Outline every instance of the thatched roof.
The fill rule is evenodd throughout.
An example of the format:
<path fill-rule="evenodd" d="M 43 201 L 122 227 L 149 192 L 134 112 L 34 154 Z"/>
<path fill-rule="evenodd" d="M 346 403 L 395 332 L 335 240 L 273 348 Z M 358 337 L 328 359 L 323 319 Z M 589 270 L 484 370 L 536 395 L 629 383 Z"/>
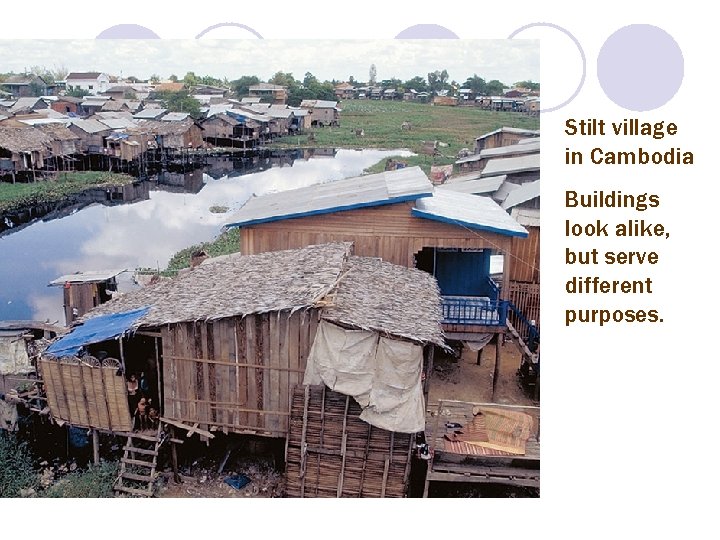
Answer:
<path fill-rule="evenodd" d="M 430 342 L 442 345 L 440 296 L 436 280 L 428 273 L 395 265 L 373 258 L 350 256 L 352 243 L 332 243 L 290 250 L 248 255 L 233 254 L 209 259 L 176 277 L 118 297 L 88 313 L 84 320 L 107 314 L 124 312 L 148 306 L 151 310 L 136 322 L 136 327 L 153 327 L 186 321 L 209 320 L 263 313 L 320 307 L 324 319 L 348 326 L 382 333 L 425 343 Z"/>
<path fill-rule="evenodd" d="M 410 339 L 416 341 L 443 344 L 441 324 L 442 314 L 439 289 L 436 281 L 429 273 L 392 264 L 375 258 L 353 256 L 348 259 L 336 289 L 327 297 L 328 307 L 323 310 L 322 318 L 327 320 L 362 329 L 376 331 Z"/>
<path fill-rule="evenodd" d="M 0 147 L 4 148 L 12 152 L 20 152 L 45 151 L 51 143 L 51 138 L 47 136 L 44 132 L 32 127 L 23 128 L 7 127 L 0 127 Z"/>
<path fill-rule="evenodd" d="M 350 243 L 336 243 L 248 256 L 234 254 L 208 259 L 198 266 L 175 277 L 119 297 L 91 311 L 85 318 L 88 319 L 101 314 L 114 313 L 150 306 L 150 312 L 138 321 L 138 326 L 154 326 L 185 321 L 218 319 L 257 313 L 297 309 L 313 306 L 329 292 L 336 283 L 351 248 Z"/>
<path fill-rule="evenodd" d="M 128 128 L 128 133 L 151 133 L 155 135 L 167 136 L 176 135 L 181 135 L 189 130 L 195 123 L 194 119 L 189 118 L 181 121 L 172 121 L 168 122 L 152 120 L 147 120 L 139 121 L 137 127 Z"/>
<path fill-rule="evenodd" d="M 43 131 L 54 140 L 62 141 L 79 140 L 81 138 L 74 133 L 64 125 L 60 123 L 50 123 L 36 126 Z"/>

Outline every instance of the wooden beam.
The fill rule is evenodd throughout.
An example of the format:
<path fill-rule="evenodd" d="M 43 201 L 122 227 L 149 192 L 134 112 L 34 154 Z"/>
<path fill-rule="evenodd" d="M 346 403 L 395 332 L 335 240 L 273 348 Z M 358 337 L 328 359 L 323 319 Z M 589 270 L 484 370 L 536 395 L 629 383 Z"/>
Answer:
<path fill-rule="evenodd" d="M 179 421 L 174 420 L 164 417 L 160 417 L 159 421 L 184 430 L 190 431 L 190 435 L 196 432 L 209 438 L 214 438 L 214 434 L 213 434 L 208 431 L 199 428 L 197 423 L 193 426 L 189 426 Z"/>

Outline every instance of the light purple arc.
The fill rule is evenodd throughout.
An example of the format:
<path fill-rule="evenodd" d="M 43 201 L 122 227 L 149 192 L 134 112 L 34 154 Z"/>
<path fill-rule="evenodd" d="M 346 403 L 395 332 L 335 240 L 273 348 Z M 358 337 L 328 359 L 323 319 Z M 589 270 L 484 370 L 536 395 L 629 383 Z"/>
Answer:
<path fill-rule="evenodd" d="M 559 105 L 548 108 L 540 109 L 540 113 L 548 112 L 552 112 L 564 107 L 573 101 L 577 96 L 583 87 L 586 77 L 587 65 L 585 53 L 579 41 L 574 35 L 564 28 L 558 25 L 551 23 L 540 22 L 536 23 L 531 23 L 523 26 L 511 33 L 508 37 L 508 39 L 512 39 L 519 33 L 527 29 L 535 27 L 548 27 L 559 31 L 571 39 L 576 46 L 581 56 L 582 62 L 582 75 L 579 83 L 573 94 L 566 100 Z"/>

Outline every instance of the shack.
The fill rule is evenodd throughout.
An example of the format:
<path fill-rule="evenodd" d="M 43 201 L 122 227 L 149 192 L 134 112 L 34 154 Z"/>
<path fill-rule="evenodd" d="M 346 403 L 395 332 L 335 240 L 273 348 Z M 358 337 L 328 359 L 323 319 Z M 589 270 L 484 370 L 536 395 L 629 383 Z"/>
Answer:
<path fill-rule="evenodd" d="M 503 127 L 480 136 L 475 139 L 475 153 L 478 154 L 481 150 L 510 145 L 515 143 L 523 139 L 539 137 L 540 133 L 539 130 L 533 130 L 518 128 L 506 127 Z"/>
<path fill-rule="evenodd" d="M 48 286 L 63 286 L 63 304 L 65 316 L 66 326 L 70 326 L 88 312 L 94 308 L 110 300 L 113 292 L 117 291 L 117 277 L 126 270 L 113 270 L 85 272 L 63 275 L 50 282 Z"/>
<path fill-rule="evenodd" d="M 72 332 L 50 346 L 41 362 L 51 415 L 70 424 L 122 433 L 129 430 L 130 415 L 122 377 L 117 373 L 141 373 L 150 381 L 148 395 L 161 408 L 161 422 L 212 437 L 215 431 L 286 438 L 293 431 L 292 441 L 315 440 L 319 445 L 289 445 L 288 474 L 300 486 L 308 455 L 326 461 L 327 450 L 343 437 L 350 422 L 373 426 L 361 431 L 358 445 L 367 446 L 378 437 L 388 445 L 366 456 L 343 450 L 337 454 L 346 466 L 347 490 L 336 495 L 355 494 L 350 471 L 367 470 L 366 496 L 377 492 L 369 487 L 384 476 L 385 495 L 404 496 L 414 433 L 424 429 L 424 403 L 421 383 L 429 347 L 444 345 L 440 321 L 440 303 L 436 282 L 429 274 L 370 258 L 353 256 L 351 243 L 334 243 L 249 256 L 235 254 L 207 260 L 176 277 L 116 298 L 90 312 Z M 309 423 L 307 413 L 291 424 L 291 402 L 297 385 L 310 385 L 299 395 L 343 393 L 346 420 L 338 425 Z M 404 474 L 389 479 L 385 460 Z M 349 410 L 351 398 L 360 406 Z"/>
<path fill-rule="evenodd" d="M 303 100 L 300 104 L 300 108 L 307 109 L 311 119 L 311 126 L 339 126 L 339 116 L 340 110 L 336 101 L 318 100 Z"/>
<path fill-rule="evenodd" d="M 45 165 L 45 161 L 49 157 L 52 144 L 51 138 L 40 130 L 30 127 L 0 127 L 0 176 L 10 175 L 14 183 L 18 173 L 28 173 L 34 179 L 36 171 L 42 169 Z"/>

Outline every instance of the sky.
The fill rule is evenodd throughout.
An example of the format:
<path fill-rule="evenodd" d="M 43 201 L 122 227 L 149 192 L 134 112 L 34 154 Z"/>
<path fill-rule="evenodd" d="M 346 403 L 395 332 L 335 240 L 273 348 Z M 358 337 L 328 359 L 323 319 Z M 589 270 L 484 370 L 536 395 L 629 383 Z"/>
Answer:
<path fill-rule="evenodd" d="M 508 85 L 523 80 L 540 81 L 540 53 L 538 40 L 445 40 L 431 42 L 427 40 L 263 40 L 258 39 L 172 40 L 0 40 L 0 73 L 11 72 L 21 73 L 33 66 L 39 66 L 54 70 L 63 66 L 70 71 L 99 71 L 118 76 L 148 79 L 155 74 L 166 80 L 172 73 L 181 78 L 188 72 L 232 80 L 244 75 L 256 75 L 265 81 L 278 71 L 290 72 L 300 81 L 308 71 L 321 80 L 346 80 L 352 75 L 357 81 L 367 81 L 371 63 L 377 67 L 377 80 L 396 78 L 406 80 L 418 75 L 425 78 L 428 72 L 447 69 L 450 81 L 463 82 L 474 73 L 488 81 L 496 79 Z"/>

